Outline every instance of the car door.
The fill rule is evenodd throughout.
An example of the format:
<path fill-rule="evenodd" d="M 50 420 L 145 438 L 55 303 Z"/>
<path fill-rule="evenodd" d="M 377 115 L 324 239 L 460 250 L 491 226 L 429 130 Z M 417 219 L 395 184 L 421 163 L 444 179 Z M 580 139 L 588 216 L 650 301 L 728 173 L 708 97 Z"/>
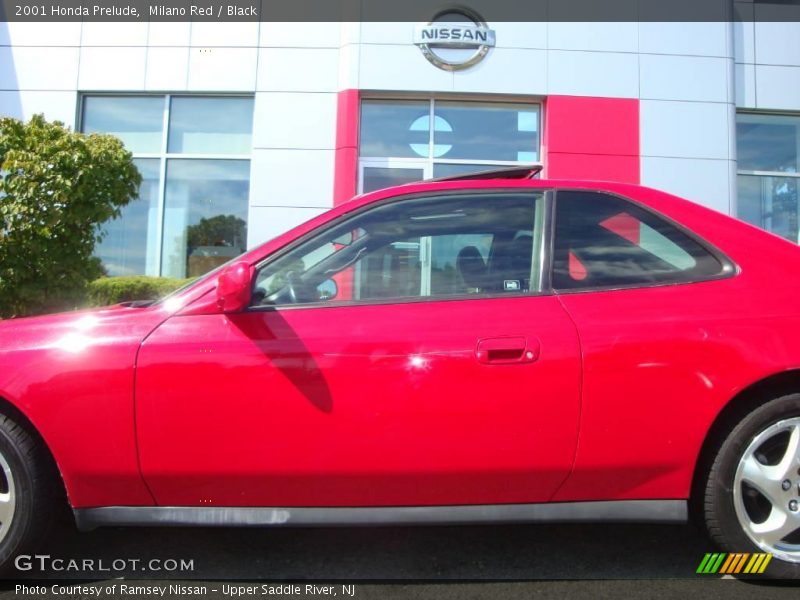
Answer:
<path fill-rule="evenodd" d="M 159 504 L 175 506 L 396 506 L 541 502 L 549 499 L 567 476 L 575 454 L 580 398 L 580 358 L 576 330 L 555 296 L 540 291 L 545 202 L 542 192 L 496 191 L 449 193 L 382 203 L 306 237 L 291 249 L 258 265 L 252 307 L 238 314 L 179 315 L 169 319 L 143 343 L 137 363 L 136 417 L 142 474 Z M 346 294 L 335 288 L 348 272 Z"/>
<path fill-rule="evenodd" d="M 732 392 L 724 385 L 730 370 L 746 369 L 737 350 L 730 345 L 728 307 L 736 307 L 730 276 L 736 271 L 724 256 L 683 228 L 642 205 L 616 195 L 587 191 L 558 191 L 555 204 L 555 231 L 552 284 L 579 331 L 584 361 L 581 436 L 574 471 L 556 497 L 559 501 L 687 498 L 695 462 L 711 421 Z"/>

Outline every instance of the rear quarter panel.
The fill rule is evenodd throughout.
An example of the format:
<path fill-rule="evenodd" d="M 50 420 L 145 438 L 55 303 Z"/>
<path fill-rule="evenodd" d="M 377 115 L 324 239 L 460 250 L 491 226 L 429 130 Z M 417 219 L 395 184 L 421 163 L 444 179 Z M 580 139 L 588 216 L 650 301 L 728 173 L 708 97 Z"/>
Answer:
<path fill-rule="evenodd" d="M 689 229 L 728 256 L 737 266 L 737 273 L 729 278 L 713 281 L 635 289 L 560 294 L 561 301 L 579 327 L 584 365 L 584 384 L 579 445 L 573 472 L 554 500 L 666 498 L 688 498 L 696 461 L 711 424 L 730 400 L 747 387 L 771 375 L 800 367 L 800 284 L 800 250 L 796 245 L 722 214 L 654 190 L 622 185 L 608 189 L 647 205 Z"/>

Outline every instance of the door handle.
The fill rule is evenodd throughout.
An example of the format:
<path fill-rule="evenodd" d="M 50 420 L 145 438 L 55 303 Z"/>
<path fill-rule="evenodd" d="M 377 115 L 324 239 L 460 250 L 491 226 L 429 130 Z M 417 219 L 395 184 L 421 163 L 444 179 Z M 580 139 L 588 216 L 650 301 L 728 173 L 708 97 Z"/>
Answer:
<path fill-rule="evenodd" d="M 528 363 L 536 361 L 539 357 L 540 345 L 537 339 L 518 336 L 514 337 L 505 337 L 483 338 L 478 341 L 475 352 L 476 359 L 480 362 L 486 364 L 511 364 Z"/>

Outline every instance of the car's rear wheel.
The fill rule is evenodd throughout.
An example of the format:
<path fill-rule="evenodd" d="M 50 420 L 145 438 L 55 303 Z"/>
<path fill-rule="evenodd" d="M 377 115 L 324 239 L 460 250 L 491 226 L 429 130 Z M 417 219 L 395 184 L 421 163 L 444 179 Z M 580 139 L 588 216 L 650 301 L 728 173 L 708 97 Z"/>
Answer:
<path fill-rule="evenodd" d="M 47 532 L 52 524 L 54 515 L 58 513 L 60 498 L 55 469 L 49 456 L 41 441 L 25 428 L 8 416 L 0 414 L 0 574 L 9 575 L 14 573 L 13 561 L 16 556 L 31 551 Z"/>
<path fill-rule="evenodd" d="M 720 447 L 709 472 L 705 487 L 704 508 L 705 523 L 710 537 L 723 549 L 729 552 L 773 554 L 765 573 L 777 577 L 800 578 L 800 393 L 774 398 L 743 417 L 730 432 Z"/>

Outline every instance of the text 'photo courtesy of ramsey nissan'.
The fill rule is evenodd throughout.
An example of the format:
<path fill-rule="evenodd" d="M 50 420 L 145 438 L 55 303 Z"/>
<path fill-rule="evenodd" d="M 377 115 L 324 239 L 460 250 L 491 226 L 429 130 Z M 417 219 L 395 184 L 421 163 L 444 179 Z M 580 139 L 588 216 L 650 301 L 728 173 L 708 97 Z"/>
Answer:
<path fill-rule="evenodd" d="M 420 600 L 564 598 L 796 598 L 800 581 L 800 0 L 44 0 L 0 0 L 0 600 L 291 598 Z"/>

